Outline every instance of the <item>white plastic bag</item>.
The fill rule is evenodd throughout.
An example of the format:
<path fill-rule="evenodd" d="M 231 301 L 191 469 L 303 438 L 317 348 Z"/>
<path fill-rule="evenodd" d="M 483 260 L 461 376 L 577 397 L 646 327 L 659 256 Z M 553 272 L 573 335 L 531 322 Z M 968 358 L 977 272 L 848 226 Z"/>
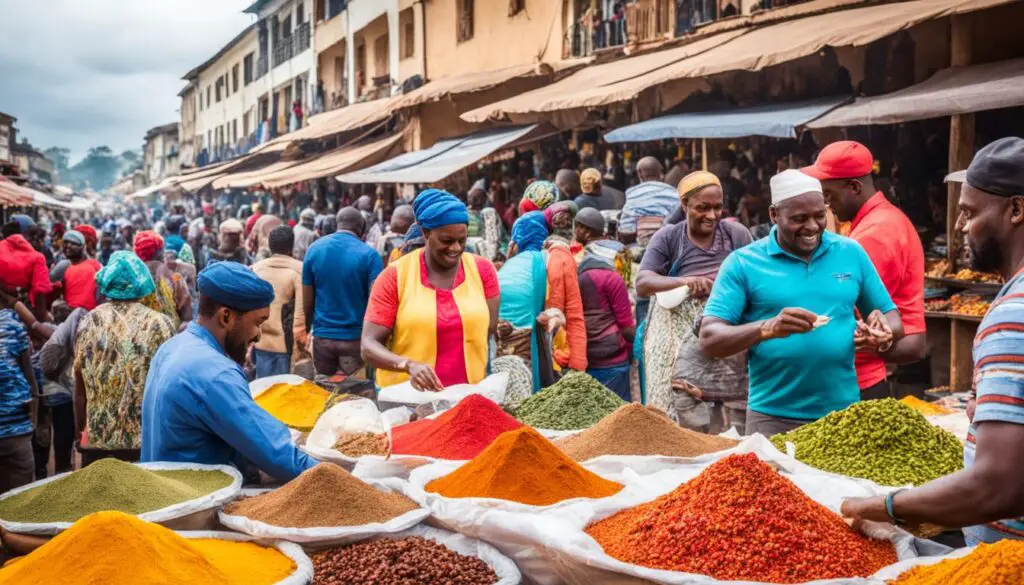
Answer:
<path fill-rule="evenodd" d="M 375 523 L 353 526 L 319 527 L 312 528 L 280 527 L 238 515 L 229 515 L 222 510 L 219 514 L 219 520 L 227 528 L 256 537 L 284 540 L 305 545 L 333 546 L 346 544 L 385 534 L 395 533 L 414 527 L 429 517 L 429 511 L 423 508 L 417 508 L 383 523 Z M 393 483 L 384 480 L 369 483 L 382 492 L 393 492 L 398 491 Z M 251 495 L 266 493 L 271 490 L 261 490 L 246 494 Z"/>
<path fill-rule="evenodd" d="M 208 465 L 189 463 L 155 462 L 151 463 L 135 463 L 141 468 L 152 471 L 186 470 L 209 471 L 221 471 L 232 479 L 229 485 L 204 496 L 138 515 L 139 519 L 160 524 L 164 524 L 198 513 L 215 510 L 233 499 L 238 493 L 242 484 L 242 476 L 234 467 L 222 465 Z M 6 531 L 18 534 L 46 536 L 55 535 L 70 527 L 73 523 L 67 522 L 32 523 L 8 521 L 0 519 L 0 526 Z M 11 490 L 0 496 L 0 501 L 48 483 L 62 479 L 74 471 L 60 474 Z"/>
<path fill-rule="evenodd" d="M 352 470 L 359 458 L 343 454 L 334 448 L 339 438 L 346 433 L 368 432 L 386 435 L 389 452 L 391 443 L 391 424 L 380 412 L 371 400 L 364 398 L 353 398 L 335 404 L 322 415 L 308 435 L 300 449 L 318 460 L 334 463 L 348 470 Z"/>
<path fill-rule="evenodd" d="M 265 546 L 275 548 L 295 562 L 296 568 L 292 574 L 273 585 L 306 585 L 311 582 L 314 575 L 312 561 L 299 545 L 289 542 L 277 541 L 257 538 L 232 532 L 218 531 L 178 531 L 179 535 L 187 539 L 216 539 L 234 542 L 251 542 Z"/>
<path fill-rule="evenodd" d="M 519 585 L 522 581 L 522 575 L 515 563 L 490 545 L 479 540 L 461 534 L 423 525 L 419 525 L 401 532 L 381 535 L 372 540 L 384 539 L 397 540 L 412 537 L 421 537 L 438 543 L 457 553 L 467 556 L 478 558 L 488 565 L 498 577 L 498 581 L 492 585 Z"/>
<path fill-rule="evenodd" d="M 380 389 L 378 393 L 378 402 L 390 405 L 406 405 L 414 407 L 434 402 L 443 401 L 454 403 L 472 394 L 482 394 L 497 404 L 502 404 L 510 375 L 506 371 L 489 376 L 477 384 L 461 384 L 450 386 L 439 392 L 422 392 L 413 388 L 411 382 L 407 381 Z"/>

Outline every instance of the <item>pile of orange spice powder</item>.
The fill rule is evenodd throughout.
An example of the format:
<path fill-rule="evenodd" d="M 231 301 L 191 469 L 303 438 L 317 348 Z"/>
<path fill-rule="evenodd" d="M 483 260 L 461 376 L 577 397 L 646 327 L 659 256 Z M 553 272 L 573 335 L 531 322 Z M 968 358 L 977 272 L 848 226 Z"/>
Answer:
<path fill-rule="evenodd" d="M 659 569 L 707 575 L 720 580 L 747 580 L 775 583 L 797 583 L 819 579 L 865 577 L 898 560 L 890 542 L 872 540 L 854 531 L 837 515 L 808 497 L 797 487 L 752 453 L 722 459 L 674 491 L 646 504 L 622 511 L 590 526 L 587 531 L 604 549 L 607 554 L 624 562 Z"/>

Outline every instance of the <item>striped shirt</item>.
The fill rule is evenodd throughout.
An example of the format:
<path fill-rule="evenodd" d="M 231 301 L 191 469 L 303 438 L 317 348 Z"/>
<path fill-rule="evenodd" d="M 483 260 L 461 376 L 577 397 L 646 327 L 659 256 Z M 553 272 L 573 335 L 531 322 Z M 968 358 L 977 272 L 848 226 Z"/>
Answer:
<path fill-rule="evenodd" d="M 965 463 L 969 468 L 974 462 L 976 443 L 976 425 L 981 422 L 994 421 L 1024 424 L 1024 270 L 1004 286 L 981 323 L 973 346 L 974 369 L 974 384 L 977 394 L 974 422 L 969 431 L 965 451 Z M 1024 517 L 964 528 L 969 544 L 984 542 L 993 543 L 1003 539 L 1024 539 Z"/>

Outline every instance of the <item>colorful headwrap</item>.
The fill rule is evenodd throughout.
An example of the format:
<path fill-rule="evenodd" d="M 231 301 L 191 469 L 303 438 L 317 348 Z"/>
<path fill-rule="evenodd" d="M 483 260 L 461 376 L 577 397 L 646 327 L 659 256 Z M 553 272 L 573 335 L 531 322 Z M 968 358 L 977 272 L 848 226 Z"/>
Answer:
<path fill-rule="evenodd" d="M 558 188 L 554 183 L 549 181 L 539 180 L 531 183 L 526 187 L 523 197 L 523 202 L 528 201 L 536 208 L 523 210 L 523 203 L 520 204 L 520 212 L 524 213 L 537 210 L 542 212 L 560 198 L 560 193 Z"/>
<path fill-rule="evenodd" d="M 217 262 L 204 269 L 198 276 L 198 288 L 201 296 L 210 298 L 220 304 L 238 311 L 249 311 L 269 307 L 275 298 L 273 286 L 250 269 L 236 262 Z"/>
<path fill-rule="evenodd" d="M 546 222 L 551 233 L 564 237 L 571 240 L 573 236 L 573 221 L 579 210 L 577 205 L 571 201 L 560 201 L 555 203 L 543 211 Z"/>
<path fill-rule="evenodd" d="M 695 171 L 683 177 L 678 185 L 677 190 L 680 197 L 684 201 L 701 189 L 714 185 L 721 188 L 721 183 L 717 176 L 710 172 L 706 171 Z"/>
<path fill-rule="evenodd" d="M 164 247 L 164 240 L 155 232 L 146 230 L 137 233 L 133 242 L 133 247 L 137 256 L 144 261 L 149 261 L 154 259 L 159 251 Z"/>
<path fill-rule="evenodd" d="M 65 225 L 60 222 L 55 222 L 51 229 L 51 235 L 53 239 L 57 240 L 62 239 L 62 237 L 66 232 Z"/>
<path fill-rule="evenodd" d="M 411 224 L 406 233 L 401 248 L 401 255 L 405 255 L 415 250 L 425 246 L 425 239 L 422 232 L 422 229 L 418 223 Z"/>
<path fill-rule="evenodd" d="M 96 274 L 96 280 L 100 294 L 109 299 L 116 300 L 133 300 L 145 297 L 153 293 L 156 289 L 155 284 L 149 270 L 142 260 L 130 251 L 117 251 L 110 258 L 105 267 Z"/>
<path fill-rule="evenodd" d="M 196 263 L 193 251 L 190 245 L 186 243 L 178 253 L 178 261 L 189 264 L 195 266 Z"/>
<path fill-rule="evenodd" d="M 82 234 L 85 239 L 87 247 L 95 248 L 98 242 L 98 235 L 96 230 L 92 225 L 83 224 L 76 227 L 75 230 Z"/>
<path fill-rule="evenodd" d="M 165 252 L 172 253 L 176 256 L 178 256 L 185 243 L 184 239 L 179 235 L 170 235 L 164 241 Z"/>
<path fill-rule="evenodd" d="M 538 251 L 542 249 L 545 240 L 549 234 L 546 220 L 543 213 L 538 211 L 526 213 L 513 224 L 511 235 L 511 241 L 515 242 L 518 247 L 519 251 Z"/>
<path fill-rule="evenodd" d="M 445 191 L 436 189 L 427 189 L 419 194 L 413 202 L 413 207 L 415 216 L 422 229 L 436 229 L 447 225 L 462 224 L 468 224 L 469 217 L 466 205 L 453 195 Z"/>

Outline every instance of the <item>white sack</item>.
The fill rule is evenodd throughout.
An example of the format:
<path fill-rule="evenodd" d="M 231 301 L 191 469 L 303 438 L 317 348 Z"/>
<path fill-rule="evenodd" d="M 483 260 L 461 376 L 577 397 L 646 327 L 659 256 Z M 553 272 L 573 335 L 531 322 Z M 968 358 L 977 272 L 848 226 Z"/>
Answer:
<path fill-rule="evenodd" d="M 242 476 L 234 467 L 222 465 L 208 465 L 189 463 L 153 462 L 134 464 L 144 469 L 152 471 L 182 470 L 219 471 L 229 476 L 232 480 L 228 486 L 201 497 L 176 504 L 160 509 L 136 515 L 142 520 L 160 524 L 202 512 L 216 509 L 235 498 L 242 485 Z M 46 536 L 55 535 L 72 526 L 71 522 L 31 523 L 0 520 L 0 526 L 6 531 L 18 534 Z M 7 499 L 15 495 L 63 478 L 75 472 L 66 472 L 11 490 L 0 496 L 0 500 Z"/>
<path fill-rule="evenodd" d="M 389 448 L 391 443 L 391 427 L 389 422 L 380 412 L 371 400 L 364 398 L 354 398 L 335 404 L 322 415 L 308 435 L 300 449 L 316 459 L 337 464 L 347 470 L 352 470 L 358 459 L 344 454 L 334 448 L 340 436 L 345 433 L 353 433 L 368 432 L 386 435 Z"/>
<path fill-rule="evenodd" d="M 380 389 L 378 393 L 378 402 L 397 405 L 417 406 L 434 402 L 443 401 L 454 403 L 472 394 L 482 394 L 497 404 L 503 403 L 510 374 L 504 371 L 487 377 L 477 384 L 462 384 L 450 386 L 439 392 L 422 392 L 413 388 L 411 382 L 407 381 Z"/>
<path fill-rule="evenodd" d="M 281 552 L 292 560 L 296 565 L 295 571 L 288 577 L 275 583 L 274 585 L 306 585 L 311 582 L 314 574 L 312 561 L 298 545 L 288 542 L 260 539 L 238 533 L 221 531 L 179 531 L 179 535 L 187 539 L 216 539 L 235 542 L 251 542 L 265 546 L 277 548 Z"/>

